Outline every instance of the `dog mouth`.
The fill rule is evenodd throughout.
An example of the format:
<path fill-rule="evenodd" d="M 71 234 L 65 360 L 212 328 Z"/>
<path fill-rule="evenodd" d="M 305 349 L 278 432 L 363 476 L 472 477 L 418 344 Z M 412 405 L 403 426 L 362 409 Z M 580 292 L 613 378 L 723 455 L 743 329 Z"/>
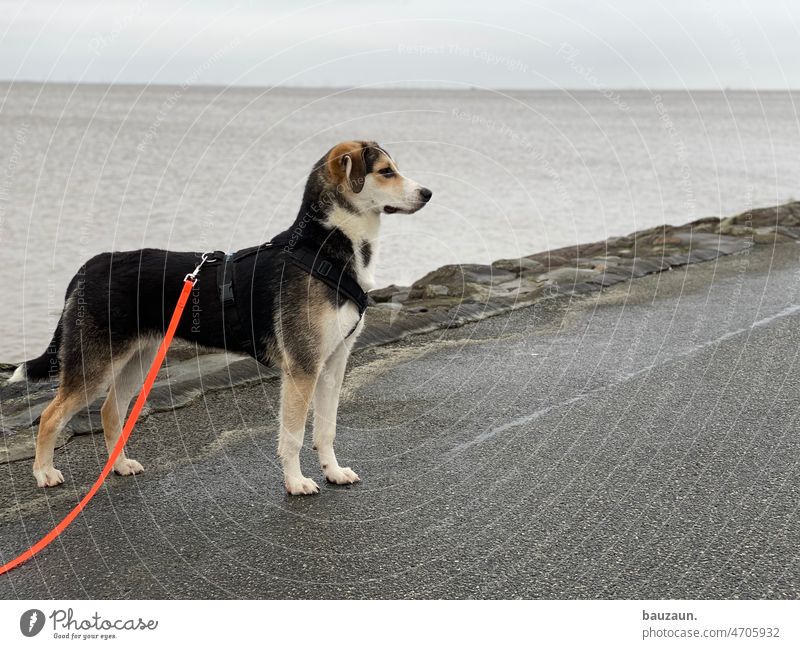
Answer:
<path fill-rule="evenodd" d="M 417 211 L 423 207 L 426 203 L 421 203 L 410 208 L 387 205 L 383 206 L 383 212 L 387 214 L 393 214 L 398 213 L 407 214 L 411 214 Z"/>

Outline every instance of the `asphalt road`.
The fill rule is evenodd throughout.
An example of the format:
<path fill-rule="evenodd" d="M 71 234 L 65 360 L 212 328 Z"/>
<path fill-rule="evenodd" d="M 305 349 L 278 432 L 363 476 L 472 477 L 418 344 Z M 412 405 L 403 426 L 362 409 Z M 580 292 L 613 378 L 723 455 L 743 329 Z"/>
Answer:
<path fill-rule="evenodd" d="M 792 244 L 662 273 L 581 298 L 556 300 L 454 330 L 443 331 L 365 352 L 352 359 L 341 406 L 337 450 L 341 462 L 357 470 L 364 482 L 348 489 L 323 485 L 320 496 L 293 499 L 284 494 L 275 456 L 277 385 L 273 382 L 214 393 L 186 408 L 149 417 L 135 430 L 128 454 L 144 463 L 147 473 L 133 478 L 113 477 L 75 524 L 42 555 L 0 579 L 2 598 L 443 598 L 800 598 L 800 439 L 797 429 L 800 333 L 800 248 Z M 0 551 L 5 561 L 45 533 L 89 487 L 106 456 L 101 437 L 74 438 L 55 458 L 68 481 L 62 489 L 37 491 L 27 461 L 0 467 Z M 306 474 L 322 482 L 309 447 L 302 456 Z"/>

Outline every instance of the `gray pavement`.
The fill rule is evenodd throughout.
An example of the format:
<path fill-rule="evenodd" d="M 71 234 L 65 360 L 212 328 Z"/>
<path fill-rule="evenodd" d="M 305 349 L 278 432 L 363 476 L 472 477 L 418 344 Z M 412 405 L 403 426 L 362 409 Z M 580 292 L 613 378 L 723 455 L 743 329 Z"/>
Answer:
<path fill-rule="evenodd" d="M 580 298 L 562 298 L 469 325 L 365 351 L 352 359 L 341 404 L 337 448 L 341 463 L 357 469 L 364 482 L 348 489 L 323 485 L 320 496 L 294 499 L 284 495 L 275 455 L 277 385 L 274 381 L 212 393 L 186 408 L 149 417 L 135 429 L 128 453 L 146 465 L 146 474 L 132 478 L 112 477 L 78 521 L 42 555 L 0 579 L 3 598 L 407 598 L 800 598 L 800 440 L 797 429 L 800 333 L 800 246 L 786 244 L 661 273 Z M 36 490 L 28 461 L 0 466 L 0 553 L 5 561 L 49 530 L 88 488 L 106 457 L 101 436 L 76 437 L 56 454 L 67 485 L 47 492 Z M 321 481 L 312 450 L 303 453 L 305 473 Z"/>

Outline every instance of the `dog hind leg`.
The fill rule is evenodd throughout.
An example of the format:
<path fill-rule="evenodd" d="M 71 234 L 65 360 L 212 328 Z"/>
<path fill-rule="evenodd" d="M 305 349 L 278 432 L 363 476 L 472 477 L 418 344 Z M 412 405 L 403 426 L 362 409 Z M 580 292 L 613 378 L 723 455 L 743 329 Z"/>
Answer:
<path fill-rule="evenodd" d="M 129 405 L 132 399 L 137 393 L 141 386 L 158 349 L 158 344 L 149 342 L 143 344 L 141 348 L 116 372 L 106 399 L 102 407 L 101 412 L 105 441 L 110 456 L 118 441 Z M 120 475 L 132 475 L 140 473 L 144 470 L 143 466 L 135 460 L 127 457 L 123 448 L 113 467 L 114 471 Z"/>
<path fill-rule="evenodd" d="M 85 395 L 80 391 L 70 390 L 60 387 L 54 400 L 46 407 L 41 416 L 36 441 L 36 452 L 33 467 L 33 474 L 39 487 L 53 487 L 65 482 L 62 473 L 54 467 L 53 461 L 55 444 L 60 432 L 73 416 L 86 405 Z"/>
<path fill-rule="evenodd" d="M 37 435 L 36 452 L 33 467 L 33 474 L 39 487 L 52 487 L 64 482 L 63 474 L 53 466 L 54 447 L 59 434 L 72 417 L 83 408 L 89 405 L 107 387 L 111 371 L 111 363 L 105 361 L 102 354 L 92 355 L 86 354 L 91 363 L 75 363 L 63 365 L 60 376 L 60 383 L 55 399 L 46 407 L 41 416 Z"/>

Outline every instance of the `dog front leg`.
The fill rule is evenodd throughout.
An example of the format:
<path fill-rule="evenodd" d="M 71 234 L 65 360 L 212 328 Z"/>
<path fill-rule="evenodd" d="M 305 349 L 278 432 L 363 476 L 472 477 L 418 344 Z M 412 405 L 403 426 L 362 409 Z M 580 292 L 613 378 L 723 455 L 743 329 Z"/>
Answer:
<path fill-rule="evenodd" d="M 304 372 L 284 368 L 281 387 L 280 424 L 278 451 L 283 469 L 286 491 L 292 495 L 308 495 L 318 493 L 320 488 L 314 481 L 303 476 L 300 465 L 300 453 L 303 443 L 306 422 L 310 403 L 314 393 L 316 377 Z"/>
<path fill-rule="evenodd" d="M 359 476 L 348 467 L 339 467 L 333 446 L 336 433 L 336 423 L 340 391 L 350 350 L 349 345 L 343 341 L 326 362 L 318 381 L 314 395 L 314 446 L 318 453 L 321 467 L 327 480 L 335 484 L 351 484 L 359 481 Z"/>

